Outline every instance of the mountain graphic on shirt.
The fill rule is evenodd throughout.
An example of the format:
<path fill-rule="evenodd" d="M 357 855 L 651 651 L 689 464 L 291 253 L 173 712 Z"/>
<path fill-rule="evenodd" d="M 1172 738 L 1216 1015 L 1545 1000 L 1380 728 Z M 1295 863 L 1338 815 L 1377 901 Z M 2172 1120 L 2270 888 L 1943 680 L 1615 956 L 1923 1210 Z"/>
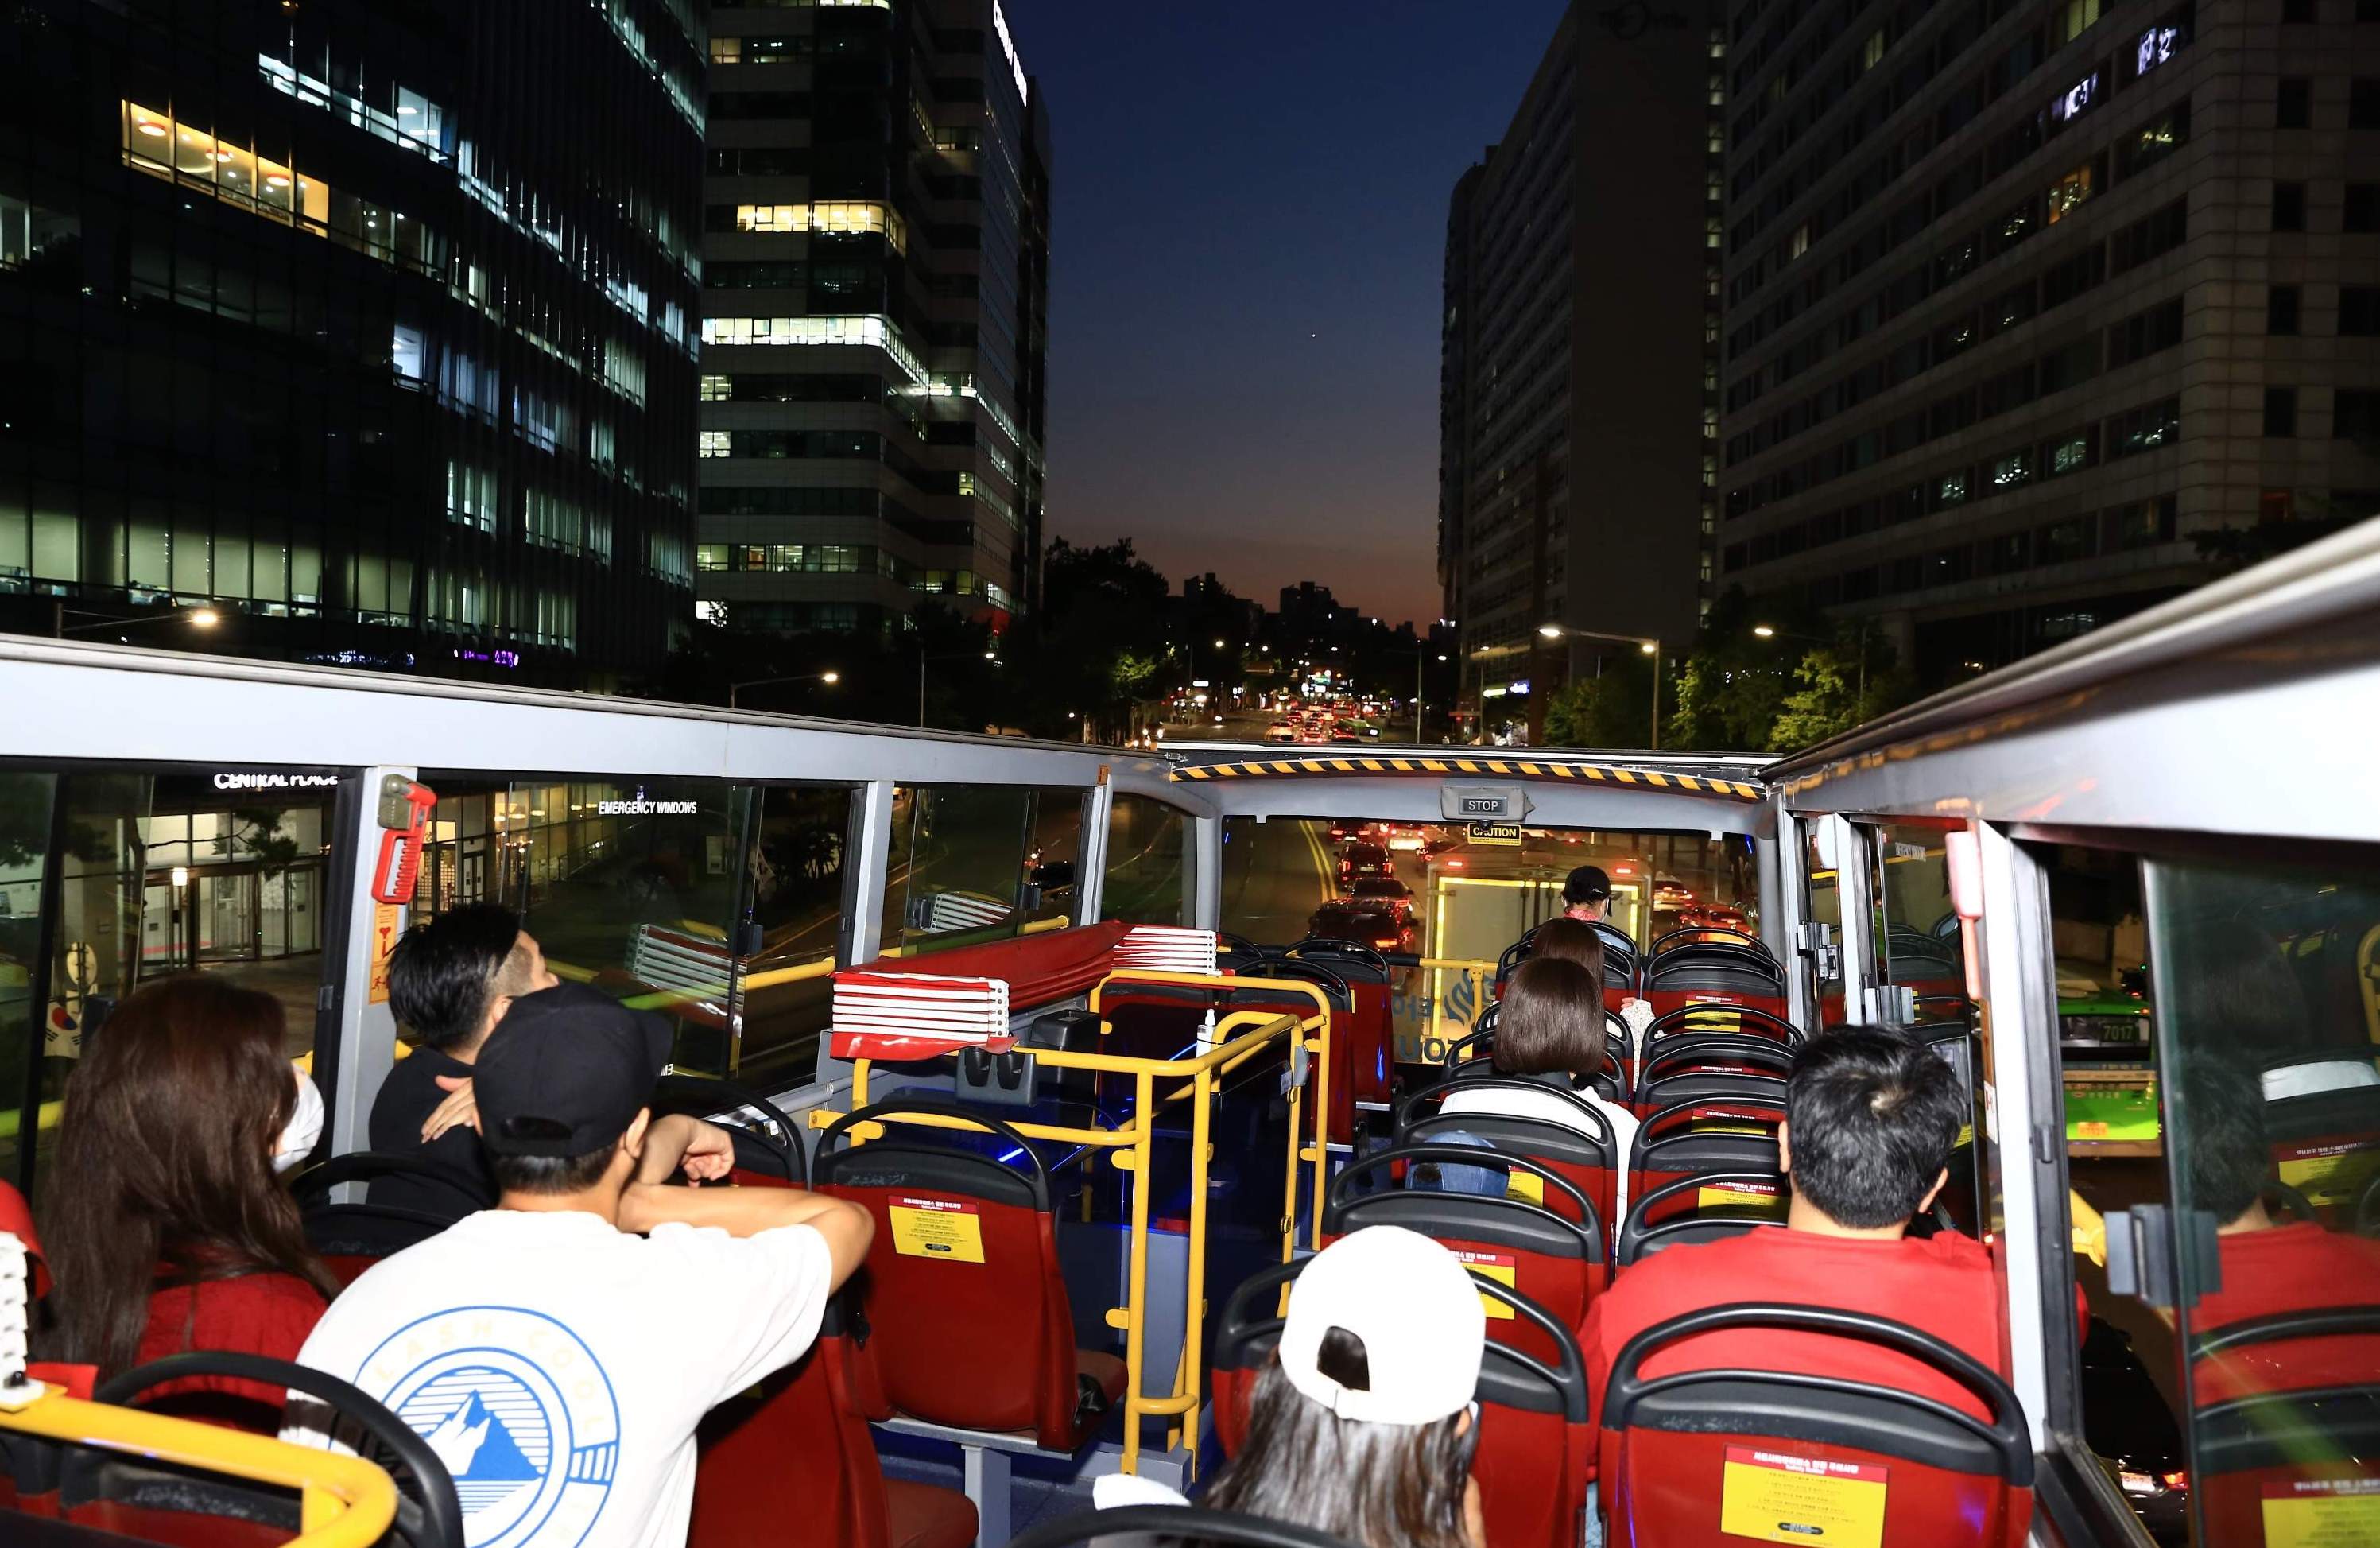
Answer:
<path fill-rule="evenodd" d="M 426 1439 L 456 1482 L 518 1482 L 539 1479 L 541 1474 L 522 1452 L 500 1419 L 485 1407 L 479 1392 L 474 1391 Z"/>

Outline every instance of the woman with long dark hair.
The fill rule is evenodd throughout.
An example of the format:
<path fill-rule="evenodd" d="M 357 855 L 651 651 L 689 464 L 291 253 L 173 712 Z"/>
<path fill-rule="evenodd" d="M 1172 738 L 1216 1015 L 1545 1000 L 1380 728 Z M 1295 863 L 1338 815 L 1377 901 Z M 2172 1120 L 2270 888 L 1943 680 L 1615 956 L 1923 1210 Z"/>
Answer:
<path fill-rule="evenodd" d="M 1474 1399 L 1485 1341 L 1485 1310 L 1469 1274 L 1445 1246 L 1403 1227 L 1374 1225 L 1344 1237 L 1308 1262 L 1295 1280 L 1277 1352 L 1255 1383 L 1242 1446 L 1198 1502 L 1203 1505 L 1313 1528 L 1365 1548 L 1487 1548 L 1472 1464 L 1480 1439 Z M 1101 1506 L 1153 1502 L 1169 1495 L 1119 1476 L 1099 1480 L 1094 1496 Z"/>
<path fill-rule="evenodd" d="M 184 1349 L 226 1350 L 294 1359 L 337 1284 L 306 1247 L 298 1205 L 274 1169 L 299 1100 L 298 1076 L 282 1053 L 285 1013 L 275 998 L 196 974 L 156 981 L 128 995 L 94 1038 L 67 1084 L 60 1136 L 42 1211 L 42 1237 L 55 1288 L 48 1298 L 50 1358 L 97 1366 L 100 1380 Z M 282 1392 L 258 1383 L 206 1379 L 159 1390 L 187 1410 L 271 1430 L 277 1425 Z"/>

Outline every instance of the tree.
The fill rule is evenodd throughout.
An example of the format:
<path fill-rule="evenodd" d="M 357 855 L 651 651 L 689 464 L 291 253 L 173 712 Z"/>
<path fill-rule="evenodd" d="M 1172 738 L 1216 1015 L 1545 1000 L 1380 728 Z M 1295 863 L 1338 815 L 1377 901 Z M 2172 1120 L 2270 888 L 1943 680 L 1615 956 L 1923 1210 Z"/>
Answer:
<path fill-rule="evenodd" d="M 1544 722 L 1544 741 L 1547 746 L 1594 748 L 1642 748 L 1648 741 L 1651 724 L 1653 675 L 1651 659 L 1640 656 L 1609 661 L 1600 676 L 1577 678 L 1555 692 L 1548 701 Z"/>

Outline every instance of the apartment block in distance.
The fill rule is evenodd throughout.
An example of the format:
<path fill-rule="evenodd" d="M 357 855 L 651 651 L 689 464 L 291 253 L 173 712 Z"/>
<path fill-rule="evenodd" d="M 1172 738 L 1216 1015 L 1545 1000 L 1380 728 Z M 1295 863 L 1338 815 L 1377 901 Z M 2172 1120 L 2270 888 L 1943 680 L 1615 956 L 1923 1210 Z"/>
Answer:
<path fill-rule="evenodd" d="M 1953 681 L 2084 632 L 2197 584 L 2211 574 L 2194 534 L 2372 514 L 2380 507 L 2380 7 L 2372 0 L 1740 0 L 1731 13 L 1721 582 L 1875 622 L 1930 686 Z"/>
<path fill-rule="evenodd" d="M 894 629 L 923 598 L 999 625 L 1035 600 L 1042 509 L 1049 195 L 1047 119 L 998 0 L 853 0 L 840 5 L 713 7 L 704 276 L 698 588 L 702 610 L 732 628 L 780 631 Z"/>
<path fill-rule="evenodd" d="M 1464 700 L 1495 722 L 1522 719 L 1529 701 L 1625 643 L 1541 637 L 1544 626 L 1682 643 L 1695 630 L 1709 584 L 1716 516 L 1721 128 L 1725 66 L 1717 14 L 1694 4 L 1610 8 L 1573 4 L 1561 20 L 1501 140 L 1459 179 L 1451 200 L 1444 269 L 1439 565 L 1447 615 L 1460 626 Z"/>
<path fill-rule="evenodd" d="M 419 0 L 401 6 L 357 0 L 19 0 L 0 12 L 0 627 L 292 660 L 575 687 L 629 687 L 658 670 L 673 637 L 691 628 L 703 33 L 695 0 Z"/>

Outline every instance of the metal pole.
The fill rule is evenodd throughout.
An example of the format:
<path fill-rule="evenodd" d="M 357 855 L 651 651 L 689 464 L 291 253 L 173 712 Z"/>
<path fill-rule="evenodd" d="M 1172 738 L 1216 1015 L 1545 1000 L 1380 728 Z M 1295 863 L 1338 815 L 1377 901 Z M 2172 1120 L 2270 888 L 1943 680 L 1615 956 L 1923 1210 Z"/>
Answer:
<path fill-rule="evenodd" d="M 1660 642 L 1656 639 L 1653 642 L 1652 737 L 1650 747 L 1655 751 L 1659 750 L 1659 726 L 1662 658 Z"/>
<path fill-rule="evenodd" d="M 928 655 L 921 639 L 918 676 L 918 726 L 923 729 L 927 725 L 926 715 L 927 668 Z"/>
<path fill-rule="evenodd" d="M 1415 698 L 1415 742 L 1417 747 L 1424 742 L 1423 725 L 1423 677 L 1426 652 L 1416 651 L 1416 692 Z"/>

